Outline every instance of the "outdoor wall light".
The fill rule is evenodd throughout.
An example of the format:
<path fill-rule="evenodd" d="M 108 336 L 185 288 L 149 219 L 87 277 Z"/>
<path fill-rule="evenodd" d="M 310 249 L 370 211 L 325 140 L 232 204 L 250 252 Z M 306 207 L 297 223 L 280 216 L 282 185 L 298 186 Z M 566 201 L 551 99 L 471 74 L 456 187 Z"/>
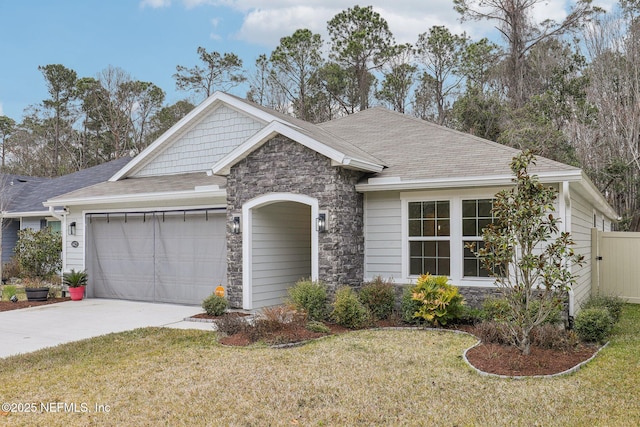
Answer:
<path fill-rule="evenodd" d="M 75 235 L 76 233 L 76 222 L 71 222 L 68 227 L 68 234 L 71 235 Z"/>
<path fill-rule="evenodd" d="M 326 232 L 327 227 L 326 218 L 326 213 L 319 213 L 318 217 L 316 220 L 316 229 L 319 233 L 323 233 Z"/>
<path fill-rule="evenodd" d="M 233 217 L 232 228 L 232 232 L 235 234 L 239 234 L 240 232 L 240 217 Z"/>

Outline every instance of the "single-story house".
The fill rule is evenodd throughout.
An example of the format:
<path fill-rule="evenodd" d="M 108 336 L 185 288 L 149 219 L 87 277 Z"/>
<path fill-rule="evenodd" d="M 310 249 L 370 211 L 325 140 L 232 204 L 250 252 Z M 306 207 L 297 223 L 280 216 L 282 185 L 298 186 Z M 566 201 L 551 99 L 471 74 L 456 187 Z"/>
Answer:
<path fill-rule="evenodd" d="M 42 203 L 53 197 L 97 183 L 106 181 L 125 165 L 132 158 L 126 157 L 56 178 L 47 178 L 5 174 L 0 175 L 0 180 L 2 191 L 2 211 L 0 217 L 3 225 L 0 230 L 2 249 L 2 257 L 1 261 L 3 265 L 11 260 L 18 237 L 18 231 L 27 228 L 38 230 L 48 227 L 55 231 L 61 231 L 61 217 L 64 213 L 63 207 L 58 206 L 44 207 Z"/>
<path fill-rule="evenodd" d="M 231 306 L 253 309 L 280 303 L 291 285 L 304 276 L 327 283 L 332 290 L 344 285 L 357 286 L 377 276 L 392 278 L 396 284 L 409 284 L 424 272 L 448 276 L 469 299 L 494 287 L 464 242 L 481 240 L 481 228 L 491 220 L 490 205 L 495 192 L 511 185 L 510 161 L 519 151 L 496 143 L 381 108 L 373 108 L 321 124 L 310 124 L 219 91 L 212 95 L 105 182 L 50 199 L 45 206 L 64 206 L 63 222 L 77 224 L 73 234 L 64 234 L 65 269 L 87 269 L 90 279 L 88 296 L 192 304 L 198 304 L 220 284 L 225 285 Z M 581 169 L 539 157 L 533 172 L 558 191 L 557 213 L 562 219 L 562 230 L 571 232 L 587 262 L 575 271 L 581 276 L 572 294 L 573 304 L 585 299 L 590 291 L 590 228 L 609 230 L 616 214 Z"/>

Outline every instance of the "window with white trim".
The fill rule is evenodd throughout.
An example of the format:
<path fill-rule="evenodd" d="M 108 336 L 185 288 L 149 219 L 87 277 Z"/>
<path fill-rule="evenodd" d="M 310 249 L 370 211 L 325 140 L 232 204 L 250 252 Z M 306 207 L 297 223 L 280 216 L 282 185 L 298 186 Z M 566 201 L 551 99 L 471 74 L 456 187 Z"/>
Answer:
<path fill-rule="evenodd" d="M 475 243 L 475 251 L 485 246 L 482 237 L 483 229 L 493 222 L 492 207 L 493 203 L 492 199 L 477 199 L 473 200 L 462 200 L 462 225 L 463 247 L 463 277 L 490 277 L 488 271 L 484 269 L 481 261 L 471 250 L 466 247 L 468 243 Z"/>
<path fill-rule="evenodd" d="M 427 273 L 435 275 L 450 275 L 451 270 L 450 243 L 451 226 L 450 209 L 450 201 L 430 201 L 408 202 L 409 275 L 419 275 Z"/>

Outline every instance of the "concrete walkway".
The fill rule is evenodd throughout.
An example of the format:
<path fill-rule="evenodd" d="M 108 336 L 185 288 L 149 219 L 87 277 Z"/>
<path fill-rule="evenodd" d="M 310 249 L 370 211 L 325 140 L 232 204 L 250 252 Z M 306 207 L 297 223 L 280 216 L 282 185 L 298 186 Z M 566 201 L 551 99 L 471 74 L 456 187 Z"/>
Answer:
<path fill-rule="evenodd" d="M 184 321 L 184 319 L 203 311 L 201 307 L 179 305 L 90 298 L 79 301 L 71 301 L 23 309 L 0 312 L 0 358 L 34 351 L 44 348 L 115 332 L 119 332 L 144 327 L 166 327 L 188 329 L 214 330 L 211 323 Z"/>

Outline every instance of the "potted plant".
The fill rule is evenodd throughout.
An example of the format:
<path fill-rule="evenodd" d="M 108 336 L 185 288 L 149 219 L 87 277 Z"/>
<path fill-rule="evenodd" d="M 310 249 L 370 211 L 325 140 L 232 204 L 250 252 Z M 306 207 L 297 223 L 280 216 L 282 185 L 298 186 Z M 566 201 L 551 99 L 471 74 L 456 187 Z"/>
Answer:
<path fill-rule="evenodd" d="M 26 295 L 28 301 L 47 301 L 49 293 L 49 288 L 46 284 L 41 278 L 35 277 L 27 277 L 22 280 L 22 285 L 24 286 Z"/>
<path fill-rule="evenodd" d="M 73 268 L 71 271 L 63 274 L 63 285 L 67 286 L 72 300 L 77 301 L 83 299 L 84 294 L 87 283 L 88 276 L 86 271 L 75 271 Z"/>

